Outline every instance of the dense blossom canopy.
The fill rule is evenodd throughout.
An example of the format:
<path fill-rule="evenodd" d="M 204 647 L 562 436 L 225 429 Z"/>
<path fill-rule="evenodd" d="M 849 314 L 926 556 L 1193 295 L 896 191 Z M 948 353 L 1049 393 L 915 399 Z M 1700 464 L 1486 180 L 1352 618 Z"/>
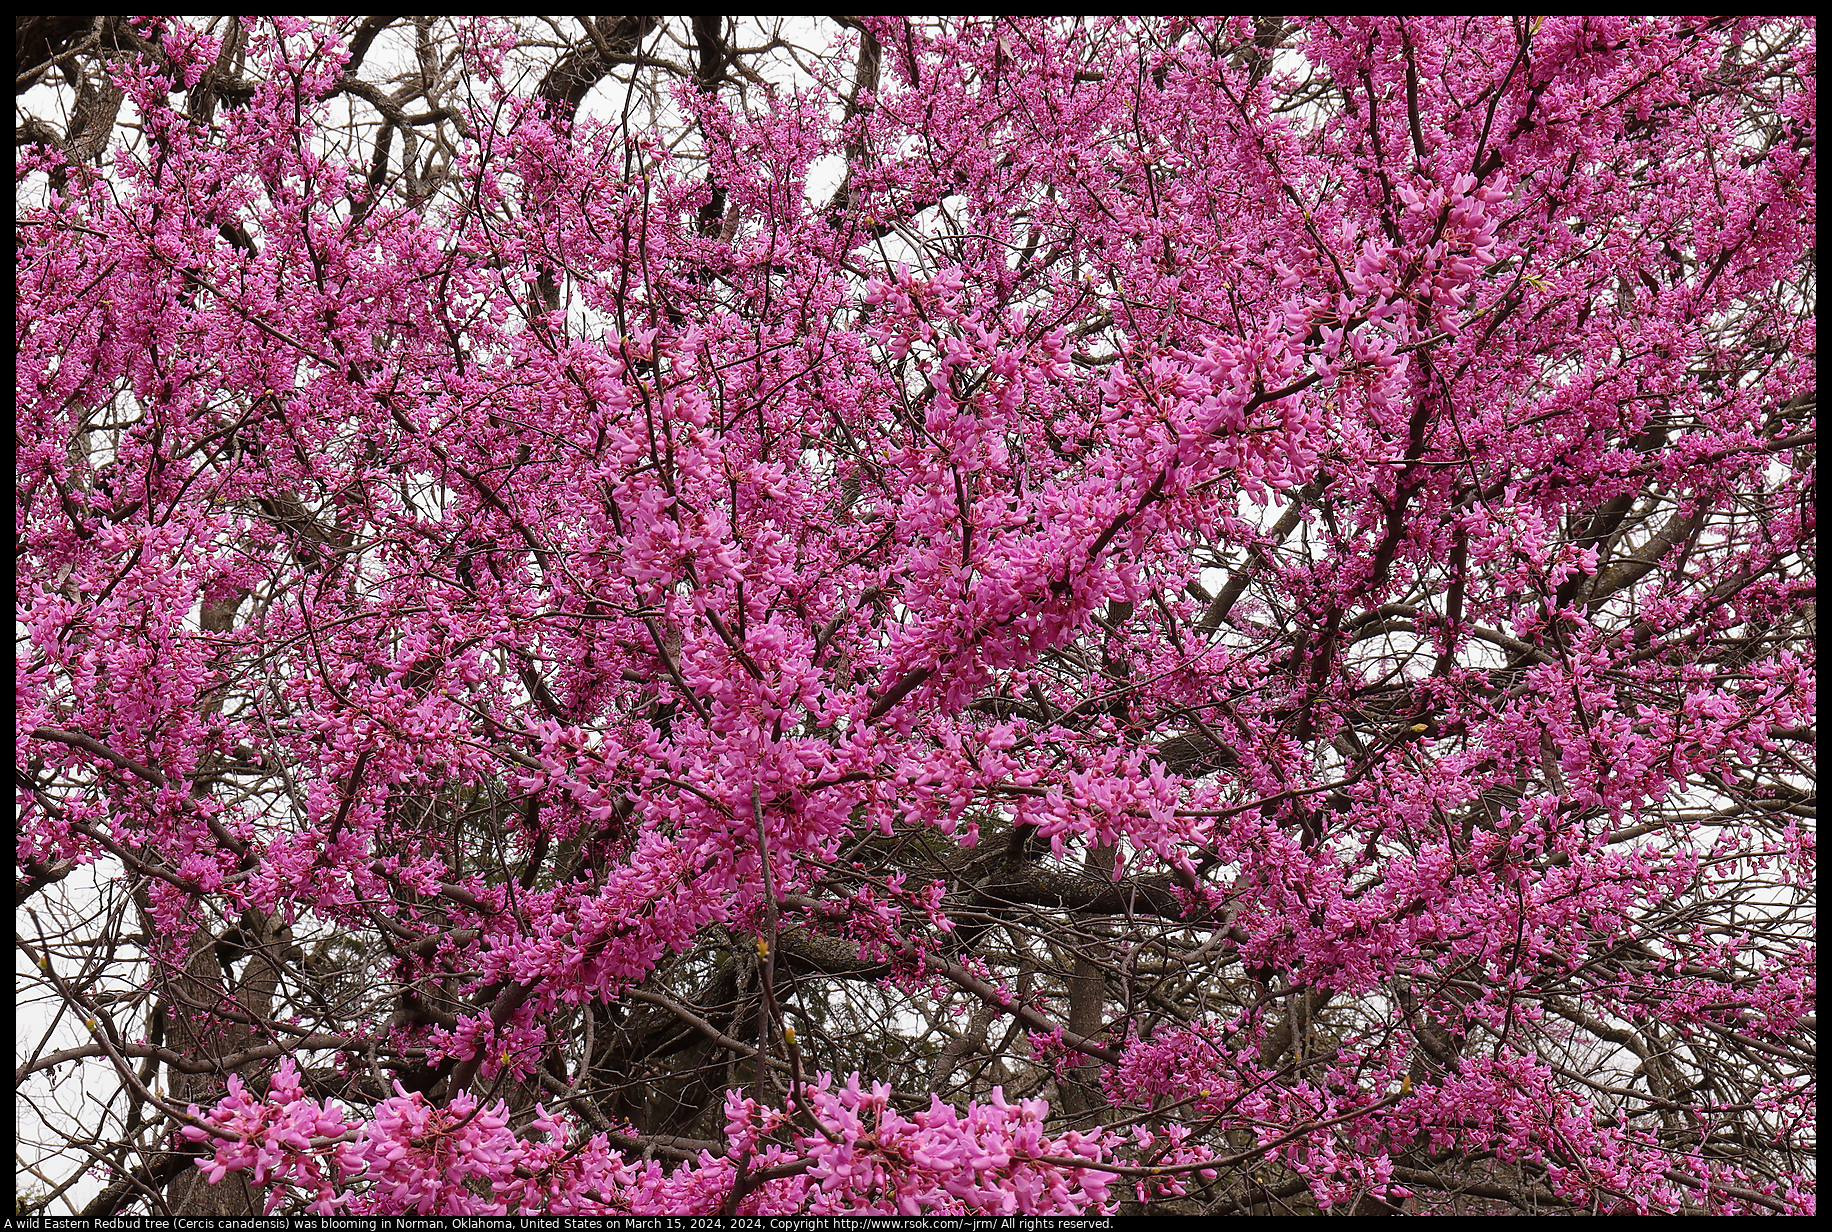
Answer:
<path fill-rule="evenodd" d="M 62 89 L 63 119 L 22 119 L 17 294 L 20 947 L 78 1035 L 23 1057 L 26 1090 L 68 1066 L 107 1088 L 72 1157 L 105 1185 L 90 1210 L 698 1213 L 1199 1211 L 1808 1213 L 1813 1207 L 1813 43 L 1810 23 L 1743 18 L 823 19 L 799 41 L 724 19 L 19 19 L 20 86 Z"/>

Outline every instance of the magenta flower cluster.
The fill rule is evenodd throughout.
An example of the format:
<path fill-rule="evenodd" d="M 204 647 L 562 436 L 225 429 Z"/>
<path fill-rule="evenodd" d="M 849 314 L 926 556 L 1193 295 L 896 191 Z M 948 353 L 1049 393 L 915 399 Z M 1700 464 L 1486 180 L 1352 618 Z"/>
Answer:
<path fill-rule="evenodd" d="M 852 20 L 811 88 L 738 95 L 683 78 L 653 129 L 530 98 L 506 18 L 453 25 L 463 79 L 437 178 L 396 191 L 332 134 L 358 52 L 337 26 L 253 20 L 245 46 L 178 17 L 134 20 L 148 54 L 109 69 L 139 127 L 98 168 L 31 146 L 17 276 L 20 869 L 95 863 L 131 881 L 161 987 L 192 980 L 230 921 L 268 919 L 294 939 L 375 938 L 344 1021 L 266 1021 L 244 990 L 189 1003 L 277 1072 L 199 1097 L 181 1134 L 211 1182 L 241 1177 L 277 1212 L 1074 1213 L 1167 1202 L 1272 1169 L 1321 1210 L 1400 1206 L 1458 1167 L 1449 1195 L 1520 1185 L 1549 1210 L 1732 1214 L 1813 1210 L 1812 873 L 1813 578 L 1813 45 L 1809 22 L 1664 17 L 1180 18 Z M 724 1096 L 724 1148 L 644 1158 L 642 1127 L 581 1114 L 593 1061 L 559 1025 L 651 995 L 676 954 L 709 943 L 756 958 L 758 1025 L 736 1040 L 676 1002 L 683 1024 L 761 1076 Z M 1041 1078 L 950 1105 L 794 1053 L 794 993 L 761 982 L 798 939 L 839 975 L 916 1002 L 983 1005 Z M 1021 908 L 1086 922 L 1055 984 L 975 943 Z M 204 124 L 169 102 L 240 56 L 255 82 Z M 99 1035 L 123 1075 L 161 1044 Z M 363 993 L 427 990 L 419 1018 Z M 272 944 L 282 994 L 308 966 Z"/>

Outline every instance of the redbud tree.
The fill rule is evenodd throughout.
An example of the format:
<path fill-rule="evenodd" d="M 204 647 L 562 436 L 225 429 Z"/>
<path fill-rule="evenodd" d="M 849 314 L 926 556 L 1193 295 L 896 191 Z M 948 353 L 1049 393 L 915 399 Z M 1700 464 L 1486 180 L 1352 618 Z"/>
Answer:
<path fill-rule="evenodd" d="M 1813 1207 L 1814 49 L 1811 21 L 1744 18 L 957 19 L 17 18 L 17 941 L 27 1025 L 17 1072 L 37 1203 L 100 1212 L 616 1212 L 1809 1213 Z"/>

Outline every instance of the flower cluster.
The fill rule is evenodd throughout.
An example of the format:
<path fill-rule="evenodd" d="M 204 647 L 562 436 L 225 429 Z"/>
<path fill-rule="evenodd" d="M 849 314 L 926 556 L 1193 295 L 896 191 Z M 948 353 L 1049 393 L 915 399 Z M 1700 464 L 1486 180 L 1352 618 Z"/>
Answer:
<path fill-rule="evenodd" d="M 543 74 L 523 71 L 555 35 L 489 16 L 414 27 L 417 86 L 363 86 L 391 19 L 121 19 L 40 66 L 134 116 L 134 139 L 105 152 L 22 125 L 16 348 L 20 901 L 86 862 L 126 882 L 167 1043 L 134 1042 L 136 1062 L 196 1053 L 171 1086 L 210 1181 L 239 1176 L 276 1211 L 754 1213 L 1243 1210 L 1274 1190 L 1313 1210 L 1446 1212 L 1478 1193 L 1540 1210 L 1807 1211 L 1812 1203 L 1814 484 L 1812 24 L 1783 18 L 839 18 L 833 53 L 792 58 L 796 88 L 756 89 L 755 48 L 696 18 L 694 68 L 600 116 L 598 81 L 676 69 L 653 17 L 601 18 Z M 119 946 L 49 993 L 83 1008 L 146 1003 Z"/>

